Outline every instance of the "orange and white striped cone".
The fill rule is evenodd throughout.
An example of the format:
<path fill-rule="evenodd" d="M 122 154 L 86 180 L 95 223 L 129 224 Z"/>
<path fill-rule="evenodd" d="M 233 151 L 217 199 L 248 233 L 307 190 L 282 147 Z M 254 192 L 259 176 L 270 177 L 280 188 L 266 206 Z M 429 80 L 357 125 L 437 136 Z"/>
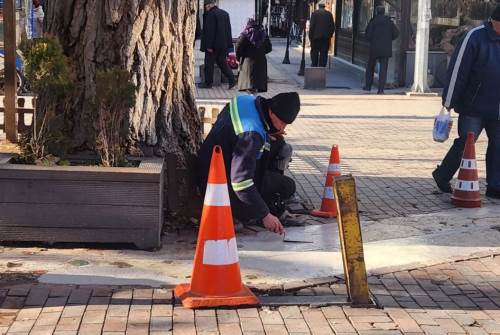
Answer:
<path fill-rule="evenodd" d="M 222 150 L 220 146 L 215 146 L 212 156 L 209 175 L 194 261 L 194 265 L 190 284 L 180 284 L 175 289 L 175 295 L 180 298 L 184 307 L 189 308 L 210 308 L 228 306 L 250 306 L 259 305 L 259 300 L 246 286 L 242 284 L 237 246 L 233 222 Z"/>
<path fill-rule="evenodd" d="M 326 179 L 323 198 L 320 210 L 313 210 L 311 214 L 316 217 L 329 218 L 335 218 L 337 215 L 337 208 L 335 199 L 333 185 L 334 187 L 334 178 L 341 176 L 340 165 L 340 157 L 338 145 L 334 145 L 332 148 Z"/>
<path fill-rule="evenodd" d="M 472 131 L 467 134 L 465 149 L 459 172 L 458 179 L 455 186 L 452 198 L 452 202 L 456 207 L 463 208 L 477 208 L 481 207 L 481 199 L 476 159 L 475 150 L 475 135 Z"/>

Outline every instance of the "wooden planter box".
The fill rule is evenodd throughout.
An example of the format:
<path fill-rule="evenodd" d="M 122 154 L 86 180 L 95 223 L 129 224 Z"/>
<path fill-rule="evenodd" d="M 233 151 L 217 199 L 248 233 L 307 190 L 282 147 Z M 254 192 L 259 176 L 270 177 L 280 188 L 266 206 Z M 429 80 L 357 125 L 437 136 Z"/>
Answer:
<path fill-rule="evenodd" d="M 9 164 L 10 157 L 0 155 L 0 241 L 30 241 L 49 242 L 132 243 L 141 249 L 150 249 L 159 248 L 161 244 L 160 238 L 163 222 L 163 159 L 143 159 L 138 168 L 112 168 L 73 166 L 67 167 L 45 167 Z"/>

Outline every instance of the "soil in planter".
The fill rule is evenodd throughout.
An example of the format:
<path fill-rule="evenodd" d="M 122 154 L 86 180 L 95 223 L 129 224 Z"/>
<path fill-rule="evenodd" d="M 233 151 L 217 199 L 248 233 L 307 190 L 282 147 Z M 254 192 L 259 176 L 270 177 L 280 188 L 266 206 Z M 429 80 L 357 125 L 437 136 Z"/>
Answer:
<path fill-rule="evenodd" d="M 11 161 L 12 164 L 43 166 L 89 166 L 102 167 L 102 165 L 98 159 L 71 159 L 69 160 L 65 159 L 61 159 L 58 157 L 50 155 L 42 159 L 36 161 L 35 164 L 31 164 L 25 160 L 22 156 L 16 155 L 18 156 L 13 157 Z M 130 160 L 118 167 L 139 167 L 141 160 Z"/>

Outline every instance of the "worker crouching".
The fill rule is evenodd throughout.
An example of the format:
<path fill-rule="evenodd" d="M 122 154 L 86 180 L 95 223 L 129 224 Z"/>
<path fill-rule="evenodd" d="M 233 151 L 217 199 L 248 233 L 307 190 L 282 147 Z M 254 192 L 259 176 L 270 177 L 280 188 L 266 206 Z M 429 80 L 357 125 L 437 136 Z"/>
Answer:
<path fill-rule="evenodd" d="M 284 175 L 292 156 L 292 147 L 284 141 L 285 128 L 294 122 L 300 110 L 300 99 L 298 94 L 294 92 L 279 94 L 269 100 L 259 96 L 243 95 L 235 97 L 225 106 L 200 149 L 198 157 L 198 172 L 200 189 L 204 195 L 207 182 L 210 161 L 214 145 L 218 145 L 222 147 L 227 176 L 231 182 L 229 189 L 232 211 L 236 222 L 245 223 L 259 221 L 270 231 L 280 234 L 284 233 L 284 228 L 278 217 L 282 214 L 280 203 L 289 198 L 295 193 L 296 187 L 294 180 Z"/>

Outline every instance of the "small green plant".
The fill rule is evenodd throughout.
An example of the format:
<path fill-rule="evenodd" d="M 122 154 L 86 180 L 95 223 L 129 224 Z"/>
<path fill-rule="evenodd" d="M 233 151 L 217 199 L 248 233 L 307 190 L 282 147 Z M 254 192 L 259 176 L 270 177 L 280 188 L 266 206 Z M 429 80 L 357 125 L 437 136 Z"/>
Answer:
<path fill-rule="evenodd" d="M 128 131 L 128 120 L 129 110 L 134 106 L 136 96 L 135 92 L 137 88 L 132 84 L 130 72 L 115 67 L 107 70 L 98 70 L 96 74 L 96 98 L 97 114 L 95 123 L 96 137 L 96 149 L 100 157 L 102 165 L 108 167 L 122 166 L 126 164 L 125 153 L 125 141 Z"/>
<path fill-rule="evenodd" d="M 30 131 L 24 134 L 20 143 L 22 160 L 30 165 L 45 158 L 50 153 L 49 146 L 65 141 L 61 126 L 62 113 L 58 113 L 58 108 L 64 110 L 67 101 L 74 89 L 70 75 L 68 58 L 64 54 L 62 47 L 56 38 L 47 35 L 42 38 L 31 40 L 24 39 L 19 47 L 23 54 L 25 62 L 25 73 L 29 87 L 37 97 L 37 103 L 35 117 Z"/>

